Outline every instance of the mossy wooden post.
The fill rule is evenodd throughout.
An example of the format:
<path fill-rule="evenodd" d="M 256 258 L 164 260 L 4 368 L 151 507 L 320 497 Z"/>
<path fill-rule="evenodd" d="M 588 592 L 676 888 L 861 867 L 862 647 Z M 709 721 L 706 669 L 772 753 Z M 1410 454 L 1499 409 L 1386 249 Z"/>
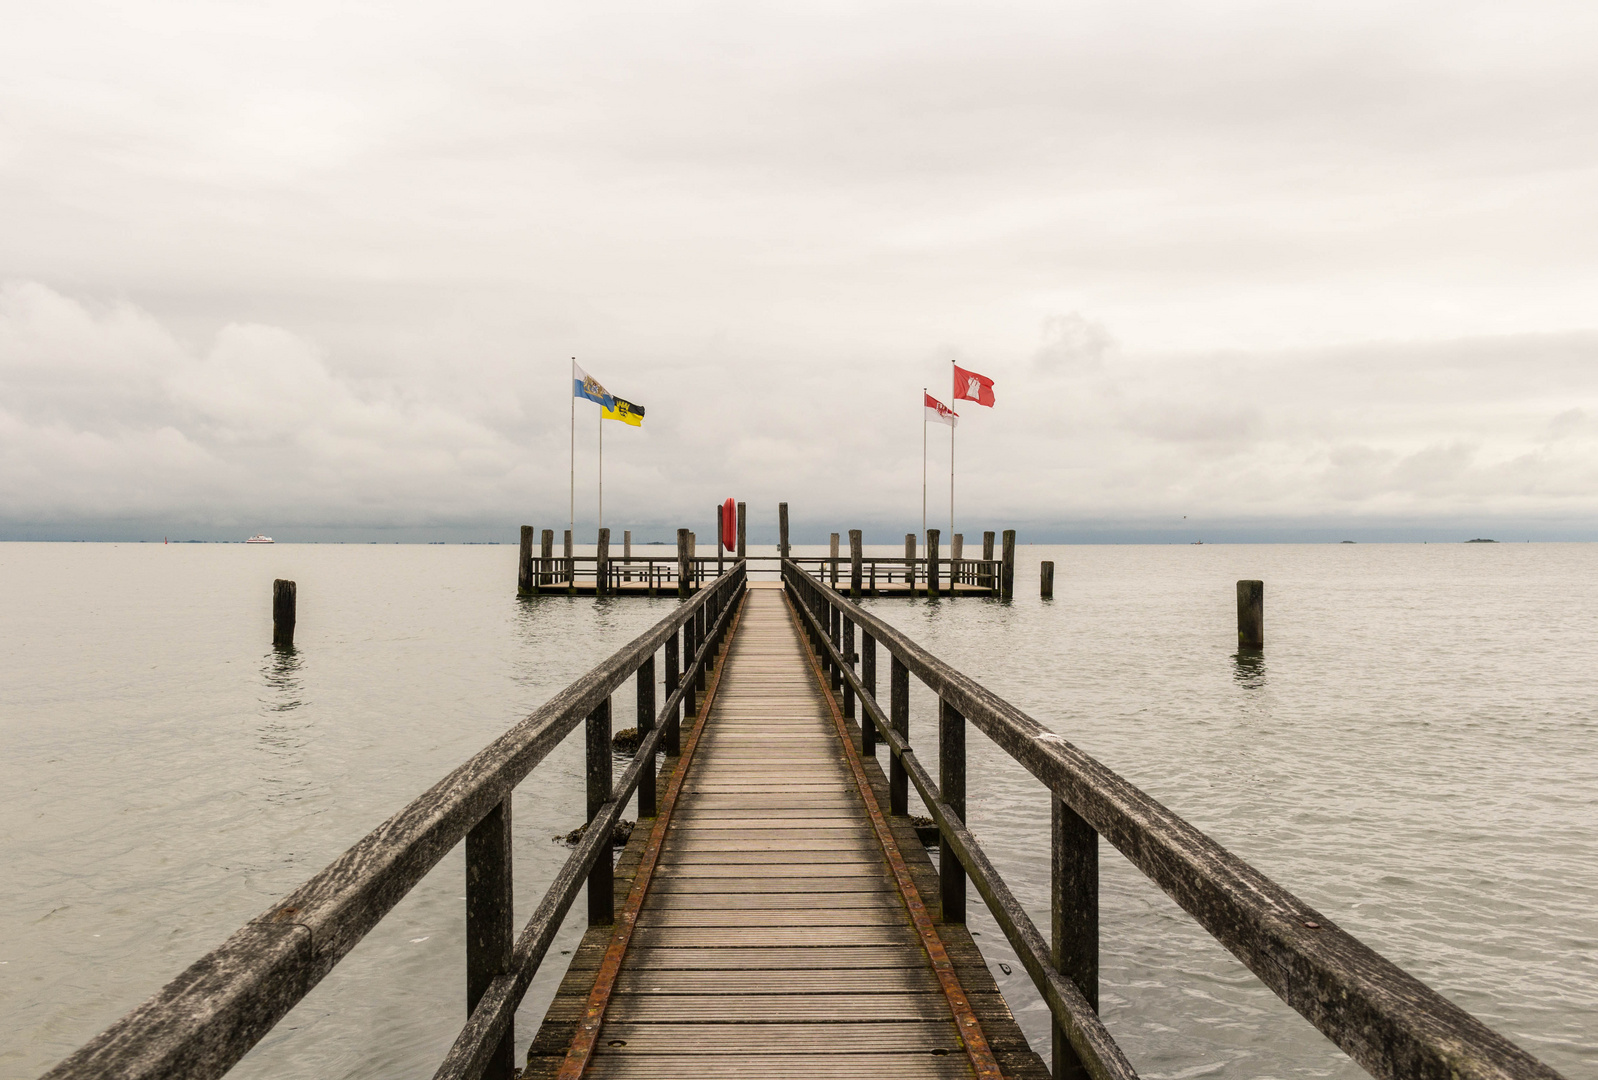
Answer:
<path fill-rule="evenodd" d="M 273 646 L 281 648 L 292 648 L 296 622 L 297 588 L 294 580 L 276 579 L 273 584 Z"/>
<path fill-rule="evenodd" d="M 1040 598 L 1045 599 L 1052 599 L 1054 583 L 1054 561 L 1041 561 L 1040 566 Z"/>
<path fill-rule="evenodd" d="M 554 533 L 553 529 L 544 529 L 541 535 L 541 544 L 539 582 L 540 586 L 547 586 L 552 584 L 554 580 L 553 565 L 553 553 Z"/>
<path fill-rule="evenodd" d="M 537 592 L 537 583 L 533 568 L 535 529 L 532 525 L 522 525 L 520 532 L 520 543 L 518 563 L 518 594 L 523 595 L 530 595 Z"/>
<path fill-rule="evenodd" d="M 850 548 L 850 594 L 852 598 L 858 599 L 861 595 L 863 583 L 863 537 L 862 530 L 852 528 L 849 532 Z"/>
<path fill-rule="evenodd" d="M 927 532 L 926 551 L 927 562 L 926 595 L 930 598 L 937 598 L 940 594 L 940 569 L 938 564 L 940 540 L 940 530 L 930 528 Z"/>
<path fill-rule="evenodd" d="M 624 566 L 623 579 L 630 582 L 632 579 L 630 564 L 631 554 L 631 530 L 624 530 Z"/>
<path fill-rule="evenodd" d="M 609 559 L 610 529 L 602 528 L 598 530 L 596 547 L 595 584 L 595 596 L 609 595 Z"/>
<path fill-rule="evenodd" d="M 569 594 L 575 592 L 575 568 L 573 538 L 573 532 L 569 529 L 564 531 L 564 563 L 563 572 Z"/>
<path fill-rule="evenodd" d="M 678 528 L 677 533 L 678 561 L 678 598 L 686 598 L 690 595 L 689 580 L 690 534 L 686 528 Z"/>
<path fill-rule="evenodd" d="M 982 559 L 987 563 L 991 563 L 994 557 L 995 539 L 996 534 L 992 531 L 985 531 L 983 535 L 983 550 Z M 981 576 L 979 583 L 990 589 L 997 590 L 997 584 L 990 567 L 985 567 Z"/>
<path fill-rule="evenodd" d="M 1013 599 L 1015 560 L 1015 544 L 1016 534 L 1015 530 L 1004 530 L 1002 536 L 1002 562 L 1000 574 L 1000 595 L 1002 599 Z"/>
<path fill-rule="evenodd" d="M 746 503 L 738 502 L 736 507 L 737 511 L 736 538 L 736 554 L 738 560 L 744 560 L 746 556 Z"/>
<path fill-rule="evenodd" d="M 838 568 L 840 552 L 840 534 L 835 532 L 830 534 L 830 584 L 832 588 L 836 589 L 838 582 Z"/>
<path fill-rule="evenodd" d="M 915 577 L 914 562 L 916 546 L 916 540 L 913 533 L 907 533 L 905 539 L 906 582 L 913 596 L 915 589 Z"/>
<path fill-rule="evenodd" d="M 1263 648 L 1263 580 L 1238 580 L 1236 587 L 1237 599 L 1238 645 L 1241 650 L 1258 650 Z"/>
<path fill-rule="evenodd" d="M 950 557 L 949 590 L 952 596 L 955 592 L 955 585 L 961 580 L 960 573 L 960 563 L 963 557 L 963 534 L 956 533 L 951 536 Z"/>
<path fill-rule="evenodd" d="M 789 520 L 788 505 L 785 501 L 779 504 L 779 559 L 787 559 L 790 553 L 789 538 Z"/>

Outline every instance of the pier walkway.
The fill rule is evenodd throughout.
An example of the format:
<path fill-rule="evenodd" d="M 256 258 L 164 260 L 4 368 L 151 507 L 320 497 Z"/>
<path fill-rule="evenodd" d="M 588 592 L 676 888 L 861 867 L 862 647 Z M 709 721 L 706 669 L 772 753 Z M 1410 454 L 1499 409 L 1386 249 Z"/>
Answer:
<path fill-rule="evenodd" d="M 927 886 L 936 905 L 936 878 L 912 828 L 893 829 L 833 700 L 825 692 L 782 590 L 756 586 L 747 595 L 701 722 L 685 736 L 682 757 L 613 928 L 590 931 L 587 954 L 606 953 L 596 968 L 579 956 L 536 1041 L 525 1077 L 603 1077 L 1047 1077 L 1042 1061 L 1029 1052 L 963 927 L 937 927 L 921 896 Z M 1002 1074 L 984 1027 L 996 1029 L 1009 1067 Z M 958 972 L 941 935 L 952 930 L 966 970 Z"/>

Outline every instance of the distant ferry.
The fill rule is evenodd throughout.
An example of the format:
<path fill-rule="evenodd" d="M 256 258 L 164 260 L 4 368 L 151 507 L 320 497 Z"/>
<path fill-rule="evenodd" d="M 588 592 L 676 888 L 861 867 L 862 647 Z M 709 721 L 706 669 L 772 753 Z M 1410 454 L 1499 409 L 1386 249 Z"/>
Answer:
<path fill-rule="evenodd" d="M 271 537 L 260 534 L 256 534 L 248 539 L 245 543 L 252 544 L 270 544 L 275 542 Z"/>

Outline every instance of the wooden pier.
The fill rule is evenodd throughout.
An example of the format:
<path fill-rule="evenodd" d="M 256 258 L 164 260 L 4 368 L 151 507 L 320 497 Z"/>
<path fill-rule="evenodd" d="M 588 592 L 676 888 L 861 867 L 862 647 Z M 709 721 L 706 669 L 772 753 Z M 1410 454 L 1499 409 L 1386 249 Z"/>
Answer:
<path fill-rule="evenodd" d="M 618 870 L 627 887 L 613 926 L 589 930 L 533 1045 L 524 1077 L 633 1077 L 1048 1077 L 1045 1065 L 1028 1047 L 964 927 L 939 920 L 937 875 L 906 818 L 889 823 L 887 777 L 855 750 L 858 740 L 818 676 L 782 590 L 751 587 L 703 715 L 686 737 L 653 829 L 636 831 Z"/>
<path fill-rule="evenodd" d="M 1274 992 L 1370 1074 L 1390 1080 L 1559 1080 L 1559 1074 L 1400 968 L 1078 747 L 938 658 L 845 594 L 861 592 L 862 562 L 855 532 L 849 577 L 833 585 L 834 566 L 790 558 L 784 527 L 779 582 L 750 582 L 747 557 L 726 562 L 681 595 L 663 619 L 523 719 L 46 1074 L 47 1080 L 209 1080 L 226 1072 L 280 1021 L 454 848 L 465 846 L 465 1021 L 434 1080 L 513 1080 L 517 1011 L 578 896 L 586 894 L 587 931 L 530 1049 L 524 1077 L 951 1077 L 1133 1080 L 1138 1075 L 1099 1016 L 1099 846 L 1107 841 Z M 974 727 L 1038 781 L 1053 821 L 1048 847 L 1036 855 L 1051 884 L 1046 937 L 966 825 L 966 730 Z M 521 929 L 515 925 L 512 802 L 517 787 L 578 727 L 585 729 L 587 829 Z M 1051 1014 L 1051 1070 L 1026 1043 L 965 927 L 968 886 L 975 888 Z M 613 699 L 629 688 L 635 696 L 639 745 L 621 777 L 612 776 Z M 938 741 L 937 775 L 921 763 L 912 740 L 911 679 L 936 696 L 935 716 L 916 720 L 916 740 Z M 911 798 L 936 822 L 940 855 L 935 869 L 917 840 Z M 1014 533 L 1004 534 L 1004 557 L 981 568 L 1007 597 L 1013 585 Z M 636 797 L 639 824 L 617 864 L 610 843 L 622 813 Z M 927 560 L 926 590 L 934 595 L 941 564 Z"/>

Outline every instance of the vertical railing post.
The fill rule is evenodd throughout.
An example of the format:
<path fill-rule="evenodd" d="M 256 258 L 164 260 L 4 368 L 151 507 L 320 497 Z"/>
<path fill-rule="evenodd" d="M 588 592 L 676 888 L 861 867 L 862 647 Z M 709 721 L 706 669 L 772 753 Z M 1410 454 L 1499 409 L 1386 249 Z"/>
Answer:
<path fill-rule="evenodd" d="M 697 682 L 692 676 L 694 658 L 698 650 L 698 643 L 695 637 L 696 619 L 691 616 L 685 621 L 682 632 L 683 638 L 683 653 L 682 657 L 683 673 L 683 716 L 685 720 L 697 712 Z"/>
<path fill-rule="evenodd" d="M 872 635 L 862 631 L 861 667 L 861 680 L 866 692 L 875 704 L 877 687 L 876 674 L 876 641 Z M 875 724 L 867 710 L 861 708 L 862 754 L 875 757 L 876 733 Z"/>
<path fill-rule="evenodd" d="M 746 558 L 746 503 L 738 502 L 736 506 L 737 512 L 737 524 L 736 551 L 737 559 L 741 561 Z"/>
<path fill-rule="evenodd" d="M 596 547 L 595 596 L 607 595 L 609 591 L 609 580 L 608 582 L 610 532 L 609 528 L 600 528 L 598 532 Z"/>
<path fill-rule="evenodd" d="M 668 699 L 680 687 L 680 647 L 681 631 L 672 631 L 665 644 L 664 661 L 664 691 Z M 680 751 L 680 719 L 682 710 L 680 704 L 666 718 L 666 727 L 663 733 L 663 740 L 666 752 L 670 756 L 677 756 Z"/>
<path fill-rule="evenodd" d="M 1051 962 L 1058 972 L 1073 982 L 1096 1012 L 1099 1006 L 1098 981 L 1099 952 L 1098 875 L 1098 838 L 1096 832 L 1057 796 L 1052 798 Z M 1060 1025 L 1053 1024 L 1054 1080 L 1086 1080 L 1088 1073 L 1070 1046 Z"/>
<path fill-rule="evenodd" d="M 555 580 L 553 558 L 554 531 L 550 529 L 544 529 L 541 534 L 540 567 L 539 582 L 540 586 L 547 586 L 553 584 Z"/>
<path fill-rule="evenodd" d="M 844 621 L 842 611 L 833 605 L 829 598 L 827 602 L 829 617 L 830 642 L 834 650 L 842 652 L 842 625 Z M 843 684 L 841 666 L 834 662 L 831 666 L 832 687 L 835 694 L 840 692 Z"/>
<path fill-rule="evenodd" d="M 695 637 L 695 654 L 697 655 L 707 643 L 709 630 L 708 611 L 708 605 L 701 605 L 695 617 L 696 626 Z M 705 689 L 707 684 L 707 670 L 709 666 L 708 648 L 704 660 L 697 669 L 695 682 L 696 690 L 702 693 Z"/>
<path fill-rule="evenodd" d="M 1015 548 L 1016 534 L 1015 530 L 1004 530 L 1002 540 L 1002 561 L 1000 577 L 1000 595 L 1002 599 L 1009 599 L 1013 598 L 1015 562 Z"/>
<path fill-rule="evenodd" d="M 842 641 L 841 652 L 850 671 L 855 669 L 855 623 L 845 616 L 842 620 Z M 845 679 L 843 683 L 843 709 L 845 718 L 854 718 L 856 714 L 854 689 Z"/>
<path fill-rule="evenodd" d="M 520 543 L 518 563 L 518 592 L 522 595 L 530 595 L 537 591 L 536 579 L 533 574 L 533 554 L 535 535 L 535 528 L 530 525 L 522 525 L 520 531 Z"/>
<path fill-rule="evenodd" d="M 785 501 L 779 504 L 779 557 L 784 560 L 788 558 L 790 553 L 789 538 L 789 522 L 788 505 Z"/>
<path fill-rule="evenodd" d="M 963 823 L 966 816 L 966 727 L 964 715 L 940 697 L 939 706 L 939 793 L 941 799 Z M 939 867 L 942 916 L 945 923 L 965 923 L 966 873 L 945 837 L 940 849 Z"/>
<path fill-rule="evenodd" d="M 862 530 L 853 529 L 849 531 L 850 549 L 850 597 L 856 600 L 860 599 L 863 582 L 863 535 Z"/>
<path fill-rule="evenodd" d="M 586 774 L 587 820 L 591 827 L 594 819 L 612 795 L 612 725 L 611 702 L 608 696 L 588 717 L 586 723 Z M 590 926 L 612 924 L 614 915 L 614 888 L 613 863 L 608 836 L 602 840 L 602 852 L 588 878 L 588 922 Z"/>
<path fill-rule="evenodd" d="M 892 656 L 890 667 L 890 725 L 905 744 L 909 743 L 909 670 L 897 656 Z M 908 776 L 898 755 L 890 755 L 890 813 L 897 815 L 908 814 Z"/>
<path fill-rule="evenodd" d="M 637 708 L 636 726 L 641 743 L 654 728 L 656 719 L 655 678 L 655 660 L 653 652 L 639 667 L 636 674 Z M 655 763 L 651 754 L 651 760 L 643 764 L 638 787 L 638 818 L 656 817 L 656 772 Z"/>
<path fill-rule="evenodd" d="M 689 580 L 689 530 L 680 527 L 677 531 L 678 563 L 678 598 L 686 598 L 690 595 Z"/>
<path fill-rule="evenodd" d="M 940 545 L 940 529 L 928 529 L 926 539 L 927 573 L 927 596 L 931 598 L 938 597 L 940 593 L 940 569 L 938 564 Z"/>
<path fill-rule="evenodd" d="M 467 1011 L 469 1016 L 496 977 L 511 973 L 515 932 L 513 902 L 511 796 L 507 794 L 466 836 Z M 514 1028 L 508 1027 L 482 1073 L 483 1080 L 511 1080 L 514 1070 Z"/>

